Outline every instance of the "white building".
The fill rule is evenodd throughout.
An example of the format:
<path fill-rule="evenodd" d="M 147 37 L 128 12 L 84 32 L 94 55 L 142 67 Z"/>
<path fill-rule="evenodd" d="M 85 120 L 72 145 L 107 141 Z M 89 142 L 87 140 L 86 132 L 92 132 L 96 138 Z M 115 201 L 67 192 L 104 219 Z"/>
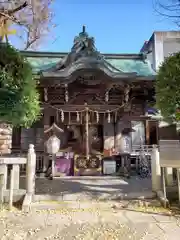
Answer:
<path fill-rule="evenodd" d="M 142 53 L 148 54 L 147 55 L 147 61 L 148 59 L 151 63 L 154 70 L 157 71 L 162 62 L 163 62 L 164 58 L 168 57 L 169 55 L 180 51 L 180 31 L 165 31 L 159 32 L 161 31 L 155 31 L 152 35 L 148 41 L 146 41 L 140 51 Z"/>
<path fill-rule="evenodd" d="M 158 69 L 161 64 L 164 60 L 165 58 L 172 54 L 180 51 L 180 31 L 155 31 L 152 35 L 149 40 L 144 43 L 140 51 L 142 53 L 146 54 L 147 58 L 147 59 L 151 64 L 152 68 L 156 71 L 158 71 Z M 170 125 L 167 122 L 161 121 L 159 123 L 159 137 L 162 139 L 173 139 L 176 134 L 176 130 L 180 131 L 180 126 Z"/>

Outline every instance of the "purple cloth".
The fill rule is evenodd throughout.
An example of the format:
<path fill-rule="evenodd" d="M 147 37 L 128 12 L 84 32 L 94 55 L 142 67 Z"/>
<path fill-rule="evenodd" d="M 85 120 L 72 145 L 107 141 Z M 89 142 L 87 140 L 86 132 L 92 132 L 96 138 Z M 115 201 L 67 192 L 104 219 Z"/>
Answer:
<path fill-rule="evenodd" d="M 62 173 L 66 175 L 67 176 L 71 175 L 70 174 L 72 159 L 63 157 L 57 157 L 56 160 L 55 164 L 55 168 L 57 173 Z"/>

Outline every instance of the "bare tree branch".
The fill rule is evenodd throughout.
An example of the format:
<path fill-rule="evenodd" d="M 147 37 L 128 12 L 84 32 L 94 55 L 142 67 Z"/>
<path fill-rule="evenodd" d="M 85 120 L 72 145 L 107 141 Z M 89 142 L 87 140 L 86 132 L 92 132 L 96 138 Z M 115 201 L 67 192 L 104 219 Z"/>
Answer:
<path fill-rule="evenodd" d="M 169 3 L 167 4 L 163 3 L 163 0 L 153 0 L 153 5 L 155 12 L 159 14 L 161 16 L 169 19 L 179 26 L 180 26 L 180 0 L 169 0 Z"/>
<path fill-rule="evenodd" d="M 7 11 L 7 14 L 11 15 L 27 7 L 28 5 L 27 1 L 26 3 L 25 1 L 24 3 L 20 5 L 14 9 L 10 10 Z"/>
<path fill-rule="evenodd" d="M 4 21 L 5 21 L 9 20 L 13 22 L 13 24 L 20 26 L 20 28 L 18 27 L 19 31 L 22 31 L 22 33 L 26 39 L 24 47 L 24 49 L 27 49 L 32 47 L 38 44 L 42 38 L 43 37 L 49 32 L 49 28 L 53 26 L 52 21 L 53 16 L 51 12 L 50 8 L 52 1 L 53 0 L 16 0 L 6 1 L 5 0 L 0 2 L 0 24 Z"/>

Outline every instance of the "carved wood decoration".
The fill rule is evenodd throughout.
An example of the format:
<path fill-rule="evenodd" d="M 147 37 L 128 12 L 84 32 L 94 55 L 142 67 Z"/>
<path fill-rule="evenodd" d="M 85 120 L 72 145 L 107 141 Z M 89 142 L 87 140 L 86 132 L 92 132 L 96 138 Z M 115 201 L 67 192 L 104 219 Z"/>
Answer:
<path fill-rule="evenodd" d="M 105 101 L 108 102 L 109 100 L 109 91 L 108 89 L 105 93 Z"/>
<path fill-rule="evenodd" d="M 125 103 L 129 103 L 128 102 L 130 98 L 130 94 L 129 96 L 130 93 L 131 87 L 130 85 L 127 85 L 124 90 L 124 99 Z"/>
<path fill-rule="evenodd" d="M 99 155 L 95 154 L 97 155 L 91 155 L 89 159 L 82 155 L 75 155 L 74 162 L 74 175 L 77 176 L 87 175 L 91 176 L 96 175 L 101 175 L 102 173 L 102 162 L 101 164 L 102 157 L 103 156 Z"/>

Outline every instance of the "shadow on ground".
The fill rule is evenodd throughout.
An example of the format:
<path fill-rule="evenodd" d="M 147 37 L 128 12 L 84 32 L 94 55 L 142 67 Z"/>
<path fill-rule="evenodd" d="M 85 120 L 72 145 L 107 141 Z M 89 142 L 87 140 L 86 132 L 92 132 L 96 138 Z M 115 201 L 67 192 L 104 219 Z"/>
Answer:
<path fill-rule="evenodd" d="M 92 199 L 96 199 L 105 196 L 109 196 L 113 197 L 114 196 L 131 194 L 131 195 L 139 193 L 143 195 L 147 193 L 152 193 L 151 188 L 151 179 L 141 179 L 135 176 L 129 179 L 118 177 L 111 177 L 104 176 L 100 177 L 67 177 L 57 178 L 50 180 L 43 178 L 36 178 L 36 194 L 40 195 L 43 194 L 47 194 L 57 196 L 61 195 L 66 196 L 79 195 L 88 197 Z M 21 188 L 26 187 L 24 186 L 25 180 L 24 182 L 22 178 L 21 183 Z"/>

